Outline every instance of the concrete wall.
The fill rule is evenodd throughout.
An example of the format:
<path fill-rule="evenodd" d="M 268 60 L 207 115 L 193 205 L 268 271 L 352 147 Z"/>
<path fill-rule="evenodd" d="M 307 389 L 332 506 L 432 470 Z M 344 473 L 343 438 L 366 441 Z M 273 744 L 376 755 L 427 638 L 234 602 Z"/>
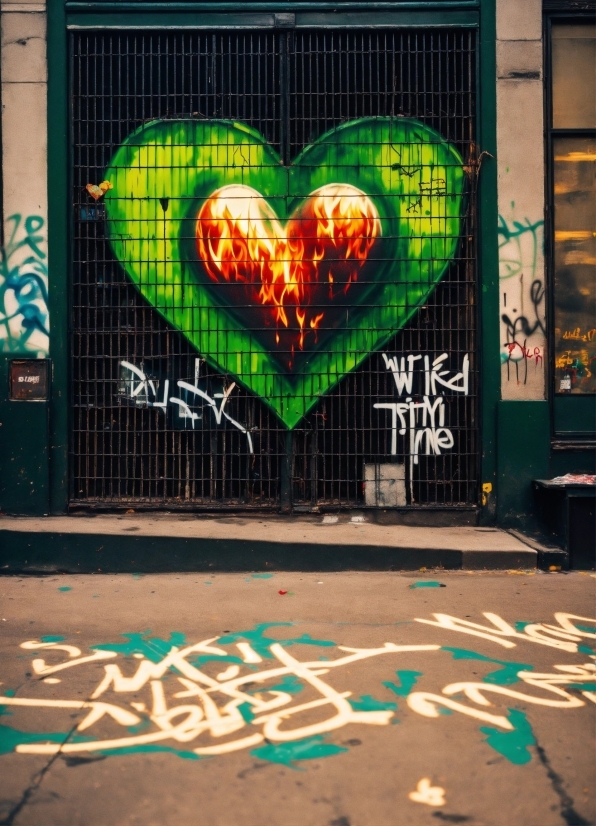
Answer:
<path fill-rule="evenodd" d="M 0 353 L 22 353 L 42 357 L 48 354 L 47 267 L 47 80 L 45 4 L 31 0 L 2 0 L 0 8 L 1 54 L 3 213 L 5 254 L 8 264 L 0 274 L 0 288 L 4 285 L 6 289 L 0 292 Z"/>
<path fill-rule="evenodd" d="M 497 0 L 497 109 L 500 302 L 501 357 L 502 367 L 501 384 L 502 398 L 512 400 L 536 400 L 545 398 L 546 341 L 544 251 L 544 160 L 542 50 L 542 0 Z"/>

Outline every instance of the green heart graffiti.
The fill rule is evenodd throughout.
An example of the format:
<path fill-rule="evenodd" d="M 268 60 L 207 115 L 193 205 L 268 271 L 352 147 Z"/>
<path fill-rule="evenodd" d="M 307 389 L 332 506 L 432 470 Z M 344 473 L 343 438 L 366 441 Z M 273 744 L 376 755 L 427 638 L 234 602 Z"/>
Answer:
<path fill-rule="evenodd" d="M 261 134 L 243 124 L 224 121 L 164 121 L 149 123 L 127 138 L 117 151 L 105 175 L 113 187 L 105 195 L 109 238 L 115 255 L 146 300 L 218 370 L 228 373 L 261 398 L 290 429 L 344 376 L 399 331 L 440 281 L 455 253 L 460 232 L 464 197 L 464 169 L 460 154 L 435 131 L 414 120 L 402 118 L 368 118 L 341 124 L 307 147 L 287 168 Z M 236 262 L 236 283 L 226 283 L 221 275 L 223 255 L 213 253 L 212 239 L 203 237 L 205 208 L 214 204 L 222 191 L 230 196 L 223 206 L 252 203 L 264 236 L 257 243 L 284 245 L 283 249 L 305 249 L 312 240 L 305 228 L 317 207 L 316 194 L 343 196 L 368 217 L 369 234 L 366 239 L 349 239 L 350 225 L 344 223 L 344 248 L 324 239 L 323 261 L 314 284 L 315 266 L 305 252 L 293 253 L 292 266 L 305 272 L 302 297 L 294 300 L 291 320 L 274 295 L 266 308 L 253 298 L 264 292 L 264 284 L 257 283 L 258 256 L 242 238 L 237 258 L 251 257 L 251 262 Z M 337 268 L 344 268 L 342 284 L 332 284 Z"/>

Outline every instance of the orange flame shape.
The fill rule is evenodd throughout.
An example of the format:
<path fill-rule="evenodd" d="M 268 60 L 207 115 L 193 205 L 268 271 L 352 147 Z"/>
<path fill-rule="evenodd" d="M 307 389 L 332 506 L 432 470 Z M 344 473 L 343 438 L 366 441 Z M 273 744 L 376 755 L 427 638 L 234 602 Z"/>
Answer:
<path fill-rule="evenodd" d="M 329 184 L 311 193 L 289 219 L 285 232 L 270 204 L 255 190 L 243 185 L 229 185 L 216 190 L 203 204 L 197 217 L 196 232 L 198 253 L 210 277 L 215 283 L 242 286 L 242 301 L 249 307 L 271 307 L 276 328 L 276 341 L 279 345 L 279 326 L 295 330 L 299 349 L 304 349 L 305 337 L 312 330 L 315 337 L 325 316 L 325 309 L 333 299 L 345 294 L 358 277 L 358 272 L 367 260 L 374 241 L 381 233 L 381 222 L 375 206 L 365 193 L 348 184 Z M 238 292 L 230 294 L 238 305 Z"/>

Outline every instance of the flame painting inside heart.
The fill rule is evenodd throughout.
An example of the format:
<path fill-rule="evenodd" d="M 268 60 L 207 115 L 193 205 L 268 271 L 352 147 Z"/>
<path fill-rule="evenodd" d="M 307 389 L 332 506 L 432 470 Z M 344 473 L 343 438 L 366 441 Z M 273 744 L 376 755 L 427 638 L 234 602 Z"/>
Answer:
<path fill-rule="evenodd" d="M 293 214 L 284 229 L 267 201 L 254 189 L 241 185 L 228 185 L 214 192 L 203 204 L 197 218 L 196 231 L 198 252 L 209 276 L 217 284 L 223 284 L 229 302 L 243 309 L 244 316 L 254 315 L 255 327 L 268 345 L 286 354 L 287 365 L 291 368 L 295 349 L 303 350 L 318 342 L 328 316 L 335 320 L 345 299 L 354 298 L 359 276 L 375 240 L 382 233 L 380 218 L 372 201 L 364 192 L 348 184 L 328 184 L 311 193 Z"/>
<path fill-rule="evenodd" d="M 260 397 L 290 429 L 332 388 L 372 352 L 386 345 L 428 299 L 456 254 L 463 216 L 465 175 L 460 153 L 433 129 L 411 118 L 371 117 L 344 123 L 316 139 L 286 166 L 264 136 L 247 124 L 221 120 L 176 120 L 147 123 L 123 141 L 103 175 L 113 186 L 105 193 L 106 231 L 116 258 L 147 302 L 205 358 L 211 366 Z"/>

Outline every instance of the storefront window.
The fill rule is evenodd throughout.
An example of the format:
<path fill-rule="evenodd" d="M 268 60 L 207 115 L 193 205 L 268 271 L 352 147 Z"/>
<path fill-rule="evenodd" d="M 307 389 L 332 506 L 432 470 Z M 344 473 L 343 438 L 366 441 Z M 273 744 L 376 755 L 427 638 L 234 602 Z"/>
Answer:
<path fill-rule="evenodd" d="M 552 143 L 554 206 L 554 329 L 555 393 L 596 393 L 596 132 L 596 27 L 592 25 L 559 25 L 552 26 Z"/>

